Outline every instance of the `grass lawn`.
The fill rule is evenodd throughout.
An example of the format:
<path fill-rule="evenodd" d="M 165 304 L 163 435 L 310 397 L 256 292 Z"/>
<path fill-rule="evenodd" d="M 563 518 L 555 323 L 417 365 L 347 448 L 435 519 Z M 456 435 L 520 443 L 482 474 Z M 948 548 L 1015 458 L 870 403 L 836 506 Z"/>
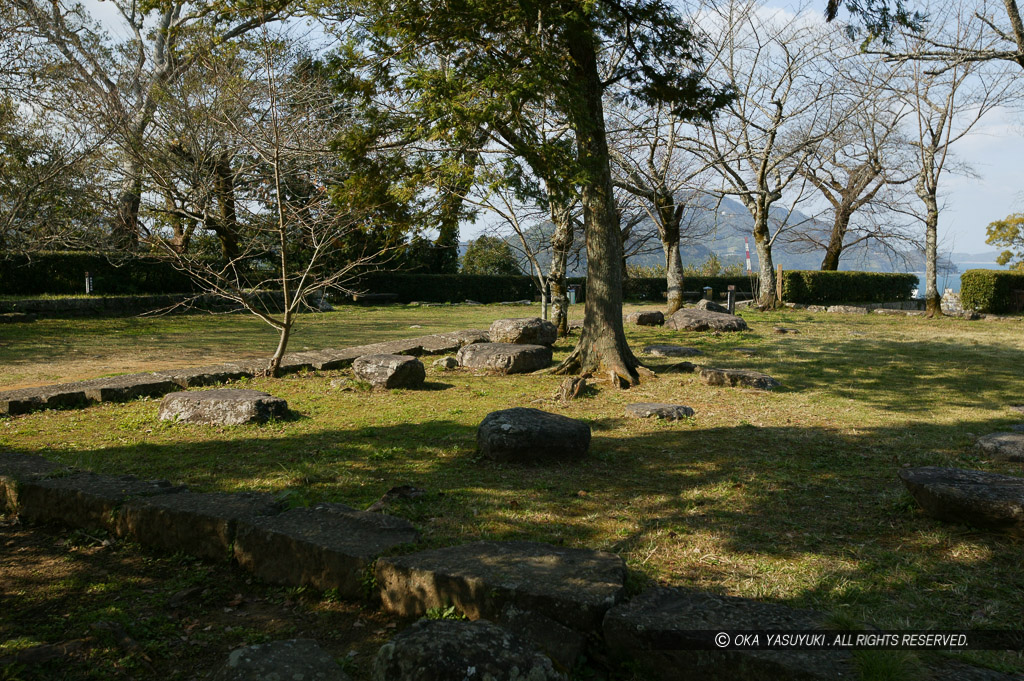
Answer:
<path fill-rule="evenodd" d="M 385 393 L 331 389 L 332 372 L 247 381 L 247 385 L 287 399 L 297 418 L 262 426 L 208 427 L 159 422 L 156 399 L 0 419 L 0 445 L 98 472 L 169 478 L 202 491 L 259 490 L 285 494 L 292 502 L 335 501 L 364 508 L 394 485 L 411 484 L 429 493 L 392 509 L 419 527 L 429 547 L 476 540 L 528 539 L 612 551 L 623 556 L 638 579 L 825 610 L 839 623 L 859 621 L 890 629 L 1020 629 L 1024 610 L 1024 546 L 1019 540 L 932 520 L 918 510 L 895 476 L 902 466 L 941 465 L 1022 474 L 1021 465 L 986 461 L 973 446 L 974 438 L 1024 421 L 1010 406 L 1024 403 L 1024 322 L 1019 318 L 990 322 L 789 312 L 743 312 L 752 330 L 741 334 L 681 333 L 659 328 L 628 328 L 634 350 L 652 343 L 678 343 L 703 349 L 699 364 L 762 370 L 784 384 L 775 393 L 703 386 L 693 375 L 667 373 L 625 392 L 600 383 L 587 397 L 565 404 L 552 399 L 562 378 L 544 375 L 503 377 L 428 368 L 428 389 Z M 182 316 L 151 319 L 47 321 L 5 327 L 0 349 L 7 387 L 269 354 L 274 336 L 258 322 L 242 316 Z M 487 412 L 515 406 L 533 406 L 589 422 L 594 434 L 589 461 L 584 464 L 525 468 L 477 460 L 475 429 Z M 335 347 L 462 328 L 484 328 L 495 318 L 536 314 L 537 307 L 350 308 L 300 319 L 291 349 Z M 626 420 L 623 409 L 631 402 L 667 402 L 691 406 L 697 414 L 685 422 Z M 1021 653 L 973 653 L 964 659 L 1001 669 L 1024 671 Z M 572 338 L 556 344 L 556 361 L 571 349 Z M 656 372 L 678 361 L 647 358 Z M 799 334 L 775 335 L 774 325 L 797 329 Z M 47 599 L 26 587 L 22 600 Z M 0 640 L 13 637 L 0 620 Z"/>

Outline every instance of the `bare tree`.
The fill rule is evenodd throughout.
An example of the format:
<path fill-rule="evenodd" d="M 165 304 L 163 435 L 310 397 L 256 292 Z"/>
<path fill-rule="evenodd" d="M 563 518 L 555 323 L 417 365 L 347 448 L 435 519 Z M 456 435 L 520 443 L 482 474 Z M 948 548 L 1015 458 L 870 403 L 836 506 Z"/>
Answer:
<path fill-rule="evenodd" d="M 913 142 L 918 170 L 915 190 L 924 207 L 922 218 L 925 230 L 925 300 L 928 316 L 941 315 L 941 299 L 937 284 L 938 234 L 940 211 L 940 186 L 946 172 L 969 172 L 965 166 L 957 164 L 952 153 L 952 146 L 965 137 L 988 112 L 1005 102 L 1010 81 L 1005 65 L 995 62 L 957 60 L 936 69 L 928 60 L 917 59 L 916 55 L 926 54 L 935 43 L 959 45 L 966 51 L 985 53 L 990 40 L 984 20 L 971 14 L 964 5 L 943 5 L 931 19 L 924 34 L 907 31 L 901 32 L 897 46 L 900 52 L 891 54 L 890 58 L 899 61 L 907 71 L 908 84 L 905 90 L 916 126 Z"/>
<path fill-rule="evenodd" d="M 839 127 L 840 118 L 831 105 L 838 74 L 828 56 L 837 33 L 799 11 L 793 16 L 743 0 L 732 0 L 703 7 L 700 11 L 700 24 L 712 55 L 708 63 L 709 80 L 736 89 L 737 98 L 721 111 L 714 122 L 698 127 L 687 140 L 687 147 L 720 176 L 720 195 L 735 196 L 748 210 L 753 220 L 753 233 L 759 265 L 759 305 L 774 306 L 777 296 L 772 247 L 781 232 L 794 226 L 791 218 L 798 203 L 806 197 L 806 182 L 798 172 L 823 140 L 829 139 Z M 787 206 L 781 212 L 776 204 Z"/>
<path fill-rule="evenodd" d="M 212 258 L 200 249 L 183 249 L 181 232 L 168 225 L 154 229 L 148 240 L 153 250 L 189 276 L 202 291 L 240 305 L 278 331 L 278 345 L 266 371 L 276 376 L 298 313 L 330 289 L 345 290 L 356 268 L 372 263 L 381 253 L 365 253 L 354 259 L 339 260 L 339 245 L 359 229 L 360 211 L 331 199 L 330 189 L 346 180 L 348 171 L 328 144 L 346 119 L 329 83 L 298 52 L 296 40 L 284 34 L 272 34 L 265 26 L 255 38 L 255 50 L 244 58 L 219 58 L 208 53 L 201 58 L 206 87 L 177 90 L 177 95 L 193 97 L 180 108 L 176 129 L 190 134 L 178 137 L 179 155 L 193 160 L 194 176 L 175 173 L 159 155 L 149 158 L 145 166 L 158 190 L 145 210 L 180 217 L 215 233 L 218 229 L 207 214 L 226 191 L 218 185 L 225 175 L 245 189 L 238 201 L 232 200 L 236 233 L 232 250 L 222 249 L 221 258 Z"/>

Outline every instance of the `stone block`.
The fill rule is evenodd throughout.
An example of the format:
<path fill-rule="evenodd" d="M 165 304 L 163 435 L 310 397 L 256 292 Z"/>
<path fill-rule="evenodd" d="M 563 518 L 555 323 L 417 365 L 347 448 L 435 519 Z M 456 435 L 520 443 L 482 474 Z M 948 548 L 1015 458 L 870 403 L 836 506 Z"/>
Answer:
<path fill-rule="evenodd" d="M 477 432 L 477 447 L 480 454 L 489 459 L 513 463 L 541 463 L 579 460 L 587 455 L 591 438 L 590 426 L 581 421 L 531 408 L 514 408 L 490 413 L 482 421 Z"/>
<path fill-rule="evenodd" d="M 487 370 L 505 374 L 528 373 L 545 368 L 550 365 L 553 356 L 551 348 L 546 346 L 503 343 L 477 343 L 463 346 L 455 357 L 460 365 L 469 368 Z"/>
<path fill-rule="evenodd" d="M 158 415 L 159 419 L 201 424 L 222 425 L 239 425 L 265 422 L 271 419 L 279 419 L 287 416 L 288 410 L 286 401 L 260 391 L 245 389 L 213 389 L 204 391 L 176 392 L 166 395 L 161 403 Z"/>

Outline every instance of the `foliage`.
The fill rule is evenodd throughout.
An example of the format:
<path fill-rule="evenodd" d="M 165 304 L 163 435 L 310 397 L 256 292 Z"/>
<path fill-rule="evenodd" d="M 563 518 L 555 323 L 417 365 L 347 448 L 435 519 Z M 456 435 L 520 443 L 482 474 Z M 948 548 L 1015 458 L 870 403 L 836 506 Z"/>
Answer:
<path fill-rule="evenodd" d="M 665 277 L 631 277 L 624 280 L 623 295 L 626 300 L 637 301 L 651 301 L 660 303 L 666 300 L 667 286 Z M 691 293 L 701 292 L 704 287 L 711 287 L 716 295 L 727 290 L 728 286 L 733 285 L 737 291 L 751 292 L 751 278 L 745 275 L 730 276 L 726 275 L 715 276 L 689 275 L 684 280 L 684 289 Z M 582 278 L 569 278 L 568 284 L 578 287 L 577 303 L 585 300 L 586 290 L 586 280 Z"/>
<path fill-rule="evenodd" d="M 1020 311 L 1020 291 L 1024 291 L 1024 272 L 1014 271 L 972 269 L 964 272 L 961 276 L 961 303 L 964 308 L 989 313 L 998 313 Z"/>
<path fill-rule="evenodd" d="M 806 304 L 823 304 L 889 302 L 909 299 L 913 290 L 918 284 L 918 277 L 912 274 L 835 271 L 806 271 L 792 270 L 783 272 L 783 301 Z"/>
<path fill-rule="evenodd" d="M 1011 265 L 1011 269 L 1024 272 L 1024 213 L 1015 213 L 1002 220 L 998 220 L 989 224 L 986 229 L 987 236 L 986 243 L 1008 249 L 1002 252 L 997 258 L 997 263 L 1001 265 L 1009 264 L 1014 258 L 1018 259 Z"/>
<path fill-rule="evenodd" d="M 483 235 L 471 242 L 462 258 L 462 273 L 480 275 L 520 275 L 521 271 L 516 256 L 507 242 L 497 237 Z"/>
<path fill-rule="evenodd" d="M 739 262 L 723 266 L 717 254 L 711 253 L 703 264 L 695 265 L 692 264 L 684 266 L 683 271 L 684 276 L 689 277 L 715 277 L 719 276 L 730 277 L 740 277 L 743 273 L 743 265 Z"/>

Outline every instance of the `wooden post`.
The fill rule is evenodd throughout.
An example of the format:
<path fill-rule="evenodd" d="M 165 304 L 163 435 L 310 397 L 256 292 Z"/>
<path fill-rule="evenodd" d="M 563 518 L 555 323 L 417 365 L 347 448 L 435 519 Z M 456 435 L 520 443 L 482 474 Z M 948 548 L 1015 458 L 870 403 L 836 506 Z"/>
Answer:
<path fill-rule="evenodd" d="M 783 302 L 783 290 L 782 286 L 783 280 L 783 267 L 780 263 L 777 267 L 777 276 L 776 287 L 777 299 L 780 304 Z"/>

